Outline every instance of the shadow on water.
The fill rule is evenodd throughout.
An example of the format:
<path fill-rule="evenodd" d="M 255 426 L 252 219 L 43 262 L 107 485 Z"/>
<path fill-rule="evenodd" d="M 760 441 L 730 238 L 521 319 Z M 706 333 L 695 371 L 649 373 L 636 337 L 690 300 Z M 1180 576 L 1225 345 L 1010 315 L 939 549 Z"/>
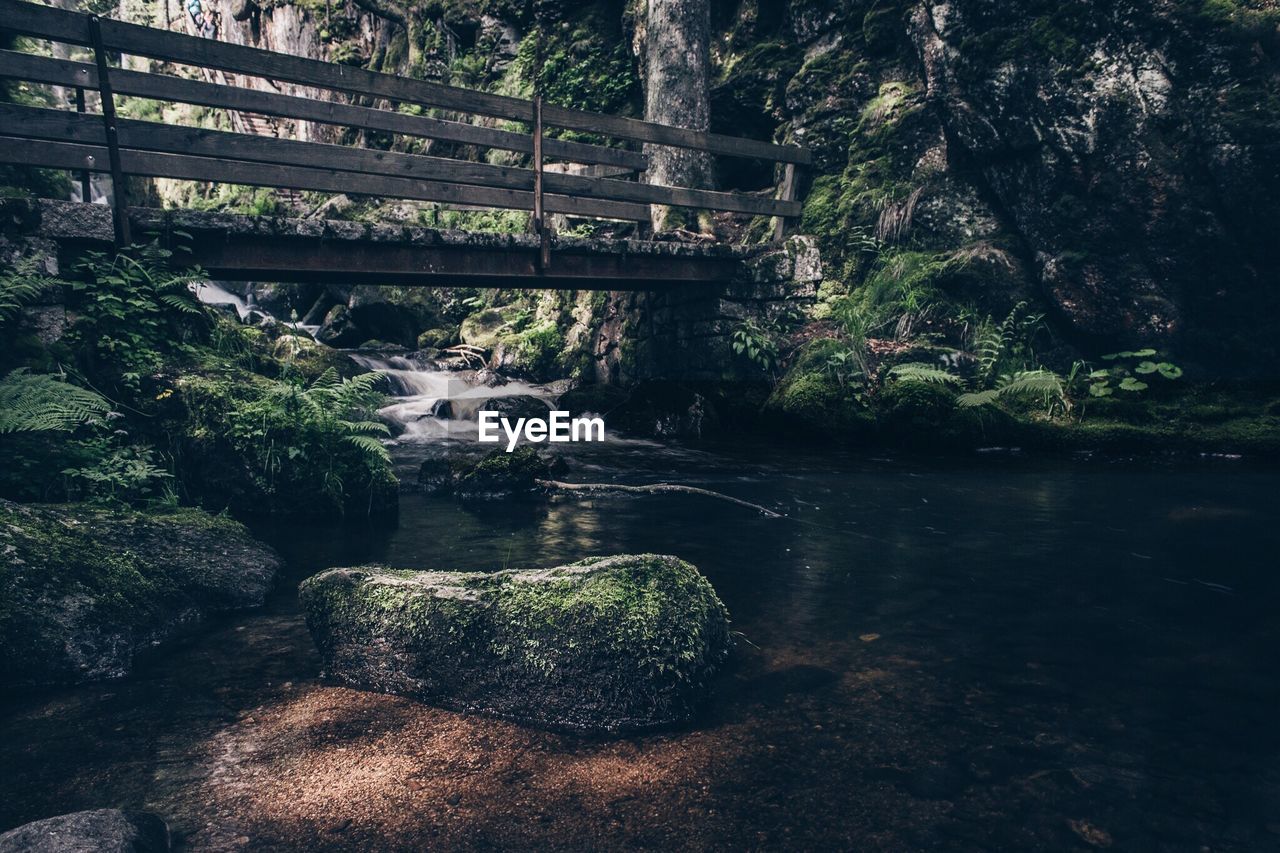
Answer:
<path fill-rule="evenodd" d="M 545 505 L 470 510 L 444 498 L 405 493 L 398 526 L 266 525 L 258 529 L 288 560 L 288 574 L 265 609 L 216 621 L 209 631 L 147 661 L 129 681 L 13 699 L 4 707 L 0 819 L 5 826 L 67 810 L 114 805 L 152 808 L 169 817 L 188 848 L 354 849 L 485 846 L 595 846 L 913 849 L 1264 849 L 1280 847 L 1280 742 L 1274 722 L 1280 685 L 1277 475 L 1239 463 L 1105 464 L 987 456 L 953 460 L 789 451 L 757 447 L 668 447 L 626 443 L 574 449 L 566 479 L 627 482 L 676 481 L 715 489 L 789 514 L 768 520 L 740 507 L 690 496 L 558 498 Z M 563 563 L 598 553 L 674 552 L 701 568 L 727 603 L 741 638 L 736 661 L 702 720 L 688 731 L 608 742 L 582 741 L 324 685 L 293 594 L 298 581 L 323 567 L 378 562 L 406 568 L 484 570 Z"/>

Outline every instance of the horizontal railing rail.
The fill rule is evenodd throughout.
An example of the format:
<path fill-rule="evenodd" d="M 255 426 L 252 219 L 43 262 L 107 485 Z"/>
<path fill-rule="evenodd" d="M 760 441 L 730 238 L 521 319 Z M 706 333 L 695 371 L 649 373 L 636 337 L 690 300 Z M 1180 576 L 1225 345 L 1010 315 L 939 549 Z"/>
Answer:
<path fill-rule="evenodd" d="M 542 260 L 549 261 L 545 213 L 646 222 L 652 204 L 775 217 L 779 236 L 784 220 L 800 215 L 794 195 L 795 167 L 811 161 L 806 148 L 725 136 L 495 94 L 380 73 L 96 17 L 19 0 L 0 0 L 0 31 L 90 47 L 94 64 L 0 49 L 0 76 L 76 89 L 79 112 L 0 103 L 0 162 L 112 174 L 118 241 L 129 242 L 124 175 L 132 175 L 419 200 L 455 205 L 532 210 L 535 229 L 544 234 Z M 533 155 L 531 169 L 458 159 L 117 118 L 114 98 L 118 95 L 297 120 Z M 644 173 L 649 160 L 640 150 L 546 137 L 546 126 L 578 131 L 623 142 L 691 148 L 714 154 L 769 160 L 783 165 L 785 174 L 779 197 L 652 184 L 621 178 Z M 108 51 L 392 102 L 390 110 L 108 66 Z M 396 103 L 531 124 L 529 133 L 397 111 Z M 84 90 L 99 91 L 103 115 L 84 112 Z M 582 164 L 579 175 L 566 168 L 547 169 L 547 159 Z"/>

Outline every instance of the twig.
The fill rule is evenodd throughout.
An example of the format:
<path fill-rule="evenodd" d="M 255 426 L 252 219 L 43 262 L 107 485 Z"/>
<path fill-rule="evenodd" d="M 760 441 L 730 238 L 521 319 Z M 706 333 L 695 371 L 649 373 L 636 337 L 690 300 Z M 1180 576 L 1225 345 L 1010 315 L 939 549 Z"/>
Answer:
<path fill-rule="evenodd" d="M 714 491 L 695 487 L 664 483 L 648 485 L 633 485 L 590 483 L 568 483 L 551 480 L 537 480 L 538 485 L 544 488 L 576 493 L 593 494 L 612 492 L 647 494 L 678 493 L 691 494 L 715 498 L 753 509 L 770 518 L 784 518 L 785 516 L 765 507 Z"/>

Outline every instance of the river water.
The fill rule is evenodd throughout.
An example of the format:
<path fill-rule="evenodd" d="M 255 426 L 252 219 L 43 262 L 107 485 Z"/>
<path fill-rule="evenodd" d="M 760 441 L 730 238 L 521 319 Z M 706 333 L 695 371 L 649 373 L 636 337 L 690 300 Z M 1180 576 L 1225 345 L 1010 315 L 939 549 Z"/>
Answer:
<path fill-rule="evenodd" d="M 560 445 L 571 481 L 676 482 L 717 490 L 786 513 L 774 520 L 725 502 L 684 495 L 560 498 L 543 505 L 464 508 L 450 499 L 405 491 L 397 526 L 256 525 L 288 560 L 287 578 L 263 610 L 229 617 L 145 662 L 131 680 L 10 699 L 2 709 L 0 828 L 70 810 L 108 806 L 149 808 L 167 817 L 184 849 L 372 849 L 548 848 L 963 850 L 1280 850 L 1280 572 L 1280 475 L 1242 460 L 1046 458 L 1001 451 L 937 458 L 778 443 L 686 445 L 617 438 L 601 444 Z M 379 562 L 403 568 L 480 570 L 550 565 L 617 552 L 671 552 L 699 566 L 728 605 L 739 639 L 735 659 L 702 719 L 687 730 L 605 742 L 551 734 L 325 684 L 296 606 L 296 582 L 328 566 Z M 394 450 L 403 476 L 429 454 L 474 452 L 465 424 L 435 418 L 439 399 L 485 393 L 447 376 L 408 376 L 393 411 L 412 425 Z"/>

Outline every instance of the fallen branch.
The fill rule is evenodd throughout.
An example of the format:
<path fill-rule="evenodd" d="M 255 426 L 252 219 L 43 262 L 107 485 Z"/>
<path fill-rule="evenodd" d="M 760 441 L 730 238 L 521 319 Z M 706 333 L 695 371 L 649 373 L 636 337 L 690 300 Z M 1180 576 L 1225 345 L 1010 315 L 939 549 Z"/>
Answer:
<path fill-rule="evenodd" d="M 537 484 L 544 488 L 582 494 L 599 494 L 613 492 L 617 493 L 644 494 L 683 493 L 715 498 L 756 510 L 767 517 L 783 519 L 783 515 L 765 507 L 714 491 L 695 487 L 664 483 L 648 485 L 632 485 L 589 483 L 568 483 L 551 480 L 536 480 Z"/>

